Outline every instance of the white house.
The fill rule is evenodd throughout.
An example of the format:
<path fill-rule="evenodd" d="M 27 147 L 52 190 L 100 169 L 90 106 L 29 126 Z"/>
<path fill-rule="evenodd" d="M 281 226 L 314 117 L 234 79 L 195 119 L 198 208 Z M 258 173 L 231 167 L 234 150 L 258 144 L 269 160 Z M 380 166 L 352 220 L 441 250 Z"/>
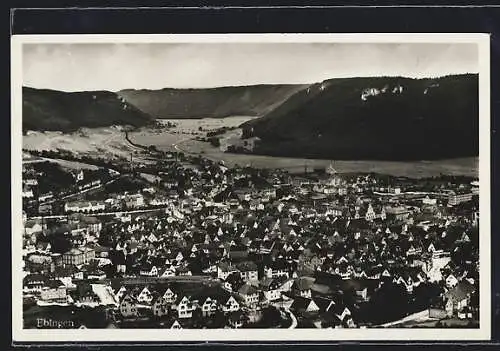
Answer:
<path fill-rule="evenodd" d="M 233 296 L 230 296 L 222 306 L 222 309 L 225 313 L 237 311 L 240 309 L 240 305 L 239 304 Z"/>
<path fill-rule="evenodd" d="M 143 303 L 150 304 L 153 298 L 153 297 L 150 291 L 147 287 L 144 287 L 138 296 L 137 299 L 138 302 Z"/>
<path fill-rule="evenodd" d="M 187 318 L 191 318 L 193 314 L 193 312 L 196 308 L 195 304 L 191 302 L 191 301 L 188 296 L 184 296 L 178 304 L 177 309 L 178 314 L 178 318 L 182 319 Z"/>

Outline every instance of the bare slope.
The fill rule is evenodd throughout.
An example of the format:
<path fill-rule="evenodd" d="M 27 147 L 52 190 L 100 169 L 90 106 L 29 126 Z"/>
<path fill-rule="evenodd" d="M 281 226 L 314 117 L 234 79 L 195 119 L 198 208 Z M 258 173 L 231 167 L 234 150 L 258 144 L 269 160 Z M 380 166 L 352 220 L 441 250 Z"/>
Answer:
<path fill-rule="evenodd" d="M 191 118 L 216 118 L 232 116 L 260 116 L 268 113 L 298 91 L 304 89 L 307 85 L 257 85 L 251 86 L 224 87 L 205 89 L 178 89 L 144 90 L 122 90 L 118 94 L 131 104 L 156 118 L 172 119 Z"/>

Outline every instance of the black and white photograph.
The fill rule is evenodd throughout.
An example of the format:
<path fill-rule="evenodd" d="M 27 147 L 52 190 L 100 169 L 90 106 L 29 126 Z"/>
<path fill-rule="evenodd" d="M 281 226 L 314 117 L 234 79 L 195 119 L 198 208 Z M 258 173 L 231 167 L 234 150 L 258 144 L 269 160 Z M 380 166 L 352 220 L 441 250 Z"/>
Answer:
<path fill-rule="evenodd" d="M 487 339 L 490 335 L 490 271 L 489 36 L 478 34 L 263 34 L 187 35 L 65 35 L 13 36 L 12 41 L 12 175 L 13 329 L 20 339 L 29 341 L 250 340 L 432 340 Z"/>

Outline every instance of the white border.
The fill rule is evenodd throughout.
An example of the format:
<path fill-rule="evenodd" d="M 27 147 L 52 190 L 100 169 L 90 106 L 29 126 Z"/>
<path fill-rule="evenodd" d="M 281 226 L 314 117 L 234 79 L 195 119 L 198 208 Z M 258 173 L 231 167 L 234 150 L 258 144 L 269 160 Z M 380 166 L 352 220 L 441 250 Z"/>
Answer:
<path fill-rule="evenodd" d="M 11 122 L 12 226 L 13 230 L 12 237 L 12 335 L 14 342 L 104 342 L 117 341 L 126 342 L 155 341 L 159 342 L 202 341 L 338 341 L 346 340 L 381 341 L 404 341 L 408 340 L 429 341 L 482 341 L 491 339 L 491 306 L 490 177 L 490 34 L 471 33 L 449 34 L 417 34 L 400 33 L 396 34 L 225 34 L 207 35 L 203 34 L 107 35 L 15 35 L 11 37 L 11 95 L 12 111 Z M 20 274 L 22 261 L 22 241 L 19 235 L 22 227 L 22 202 L 21 197 L 22 155 L 22 43 L 49 43 L 231 43 L 410 43 L 474 43 L 478 44 L 480 115 L 479 128 L 480 132 L 479 163 L 480 195 L 480 329 L 310 329 L 260 329 L 182 330 L 178 331 L 161 329 L 139 329 L 135 330 L 119 329 L 39 330 L 22 328 L 22 283 Z"/>

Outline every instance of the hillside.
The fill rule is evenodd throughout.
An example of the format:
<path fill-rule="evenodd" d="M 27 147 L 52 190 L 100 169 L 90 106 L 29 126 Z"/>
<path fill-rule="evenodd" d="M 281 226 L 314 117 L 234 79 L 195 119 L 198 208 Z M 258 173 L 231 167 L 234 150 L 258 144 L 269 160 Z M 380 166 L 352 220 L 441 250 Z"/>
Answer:
<path fill-rule="evenodd" d="M 72 93 L 50 90 L 23 87 L 23 130 L 56 131 L 70 132 L 82 127 L 103 127 L 113 125 L 124 125 L 141 126 L 149 123 L 153 120 L 149 115 L 139 110 L 122 99 L 115 93 L 105 91 L 83 92 Z"/>
<path fill-rule="evenodd" d="M 386 77 L 333 79 L 316 84 L 295 94 L 280 106 L 261 118 L 249 121 L 242 125 L 245 137 L 256 137 L 260 139 L 255 145 L 252 152 L 258 154 L 281 156 L 338 159 L 418 160 L 478 156 L 479 131 L 478 102 L 478 75 L 469 74 L 430 79 L 391 78 Z"/>
<path fill-rule="evenodd" d="M 117 93 L 131 104 L 156 118 L 170 119 L 193 118 L 219 118 L 231 116 L 260 116 L 269 112 L 298 91 L 305 88 L 305 85 L 257 85 L 251 86 L 224 87 L 205 89 L 178 89 L 146 90 L 123 90 Z"/>

